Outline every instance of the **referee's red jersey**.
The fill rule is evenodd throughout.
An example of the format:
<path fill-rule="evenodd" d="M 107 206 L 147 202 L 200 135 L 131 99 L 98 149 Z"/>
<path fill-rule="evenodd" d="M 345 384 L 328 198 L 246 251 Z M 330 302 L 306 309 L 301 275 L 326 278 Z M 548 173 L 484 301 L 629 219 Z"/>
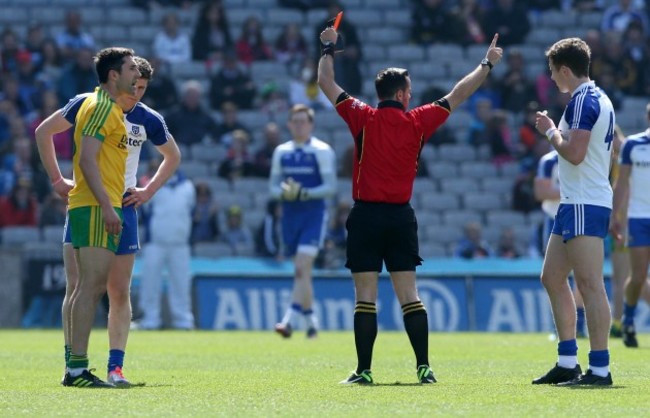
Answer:
<path fill-rule="evenodd" d="M 400 103 L 392 100 L 382 101 L 376 109 L 350 96 L 346 93 L 342 93 L 337 100 L 336 110 L 348 125 L 355 142 L 353 165 L 352 193 L 355 201 L 394 203 L 404 204 L 410 201 L 414 181 L 418 166 L 418 160 L 422 147 L 440 125 L 444 123 L 449 116 L 450 110 L 435 103 L 424 105 L 406 112 Z"/>

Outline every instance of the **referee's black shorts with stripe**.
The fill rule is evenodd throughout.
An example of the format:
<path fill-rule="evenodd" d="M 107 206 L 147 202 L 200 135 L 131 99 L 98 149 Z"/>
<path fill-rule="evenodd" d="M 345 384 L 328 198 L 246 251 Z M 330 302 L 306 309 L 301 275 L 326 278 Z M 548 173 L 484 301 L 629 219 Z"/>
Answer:
<path fill-rule="evenodd" d="M 352 273 L 377 271 L 381 273 L 384 262 L 388 271 L 415 271 L 417 265 L 421 265 L 422 259 L 419 255 L 419 250 L 417 230 L 418 226 L 414 211 L 409 203 L 401 204 L 380 203 L 356 201 L 345 224 L 348 232 L 346 253 L 347 257 L 346 267 L 350 269 Z"/>

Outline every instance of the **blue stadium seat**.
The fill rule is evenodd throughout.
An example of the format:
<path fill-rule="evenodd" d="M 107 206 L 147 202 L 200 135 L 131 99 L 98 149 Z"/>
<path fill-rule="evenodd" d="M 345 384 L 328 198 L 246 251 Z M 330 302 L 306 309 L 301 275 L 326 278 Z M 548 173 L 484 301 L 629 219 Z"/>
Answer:
<path fill-rule="evenodd" d="M 447 251 L 445 245 L 438 243 L 433 242 L 429 243 L 430 242 L 426 242 L 419 245 L 419 253 L 421 258 L 443 257 L 447 257 Z"/>
<path fill-rule="evenodd" d="M 562 10 L 547 10 L 542 13 L 541 16 L 540 26 L 547 28 L 556 28 L 561 29 L 568 28 L 576 26 L 577 22 L 577 17 L 576 13 L 572 11 Z"/>
<path fill-rule="evenodd" d="M 384 18 L 386 26 L 394 27 L 407 28 L 411 26 L 412 22 L 411 15 L 410 11 L 406 10 L 385 10 Z"/>
<path fill-rule="evenodd" d="M 227 154 L 227 148 L 220 144 L 208 144 L 198 143 L 190 146 L 190 150 L 191 160 L 188 155 L 184 160 L 185 161 L 189 160 L 211 164 L 219 164 L 224 159 Z"/>
<path fill-rule="evenodd" d="M 459 162 L 472 161 L 476 160 L 476 152 L 475 148 L 467 144 L 459 143 L 457 144 L 441 144 L 438 148 L 438 155 L 441 161 Z M 454 117 L 455 112 L 453 112 L 447 123 L 450 128 L 454 129 L 456 125 L 454 121 L 455 117 L 460 117 L 461 113 L 460 113 Z"/>
<path fill-rule="evenodd" d="M 64 22 L 65 16 L 67 10 L 65 8 L 57 7 L 39 7 L 31 10 L 30 17 L 31 20 L 39 22 L 46 25 Z M 7 12 L 11 9 L 4 9 L 0 15 L 3 18 L 9 18 L 11 12 Z M 23 13 L 19 13 L 12 19 L 14 24 L 19 24 L 19 18 Z M 23 12 L 27 12 L 24 9 Z M 58 32 L 52 32 L 55 34 Z"/>
<path fill-rule="evenodd" d="M 461 228 L 468 223 L 482 223 L 483 221 L 481 214 L 478 210 L 473 210 L 473 208 L 468 208 L 461 210 L 447 211 L 443 213 L 443 224 L 457 227 Z"/>
<path fill-rule="evenodd" d="M 458 176 L 458 169 L 457 164 L 449 161 L 445 161 L 444 156 L 441 151 L 439 146 L 438 153 L 438 160 L 433 162 L 428 165 L 429 173 L 430 177 L 437 179 L 452 178 Z"/>
<path fill-rule="evenodd" d="M 63 229 L 64 231 L 63 225 L 55 225 L 51 226 L 46 226 L 42 228 L 43 241 L 51 243 L 61 243 L 63 236 Z"/>
<path fill-rule="evenodd" d="M 477 192 L 475 193 L 465 194 L 463 197 L 463 201 L 465 209 L 471 209 L 483 211 L 504 209 L 504 200 L 500 194 L 489 193 L 485 192 Z"/>
<path fill-rule="evenodd" d="M 306 17 L 306 23 L 310 28 L 311 33 L 308 39 L 315 33 L 315 26 L 326 20 L 328 16 L 327 10 L 321 9 L 312 9 L 307 12 Z"/>
<path fill-rule="evenodd" d="M 431 210 L 458 210 L 460 207 L 460 202 L 458 196 L 446 193 L 426 193 L 418 196 L 418 206 L 420 209 Z"/>
<path fill-rule="evenodd" d="M 405 45 L 393 45 L 388 47 L 388 54 L 389 60 L 396 61 L 405 61 L 407 62 L 401 65 L 408 67 L 410 62 L 421 61 L 425 58 L 425 50 L 421 47 L 417 45 Z"/>
<path fill-rule="evenodd" d="M 229 257 L 233 255 L 230 247 L 227 243 L 217 242 L 198 242 L 194 244 L 193 243 L 192 252 L 195 257 L 216 258 Z"/>
<path fill-rule="evenodd" d="M 116 26 L 119 25 L 120 29 L 127 25 L 139 25 L 148 23 L 148 16 L 146 12 L 140 9 L 129 7 L 112 7 L 107 9 L 108 11 L 108 21 L 113 22 Z"/>
<path fill-rule="evenodd" d="M 470 177 L 476 179 L 481 179 L 491 177 L 497 177 L 498 175 L 497 167 L 490 162 L 478 161 L 461 163 L 461 168 L 460 172 L 462 177 Z"/>
<path fill-rule="evenodd" d="M 443 193 L 452 193 L 458 195 L 463 195 L 467 193 L 474 193 L 479 191 L 479 187 L 477 179 L 459 176 L 455 177 L 444 178 L 439 180 L 440 188 Z"/>
<path fill-rule="evenodd" d="M 366 37 L 362 38 L 365 42 L 383 45 L 400 45 L 404 43 L 405 39 L 405 31 L 399 28 L 383 26 L 378 27 L 370 26 L 367 31 Z"/>
<path fill-rule="evenodd" d="M 523 213 L 510 210 L 492 210 L 487 212 L 486 216 L 486 220 L 488 225 L 497 226 L 501 227 L 505 226 L 526 225 L 526 217 Z"/>
<path fill-rule="evenodd" d="M 481 180 L 481 191 L 488 192 L 500 194 L 506 194 L 511 192 L 514 184 L 514 180 L 507 178 L 502 178 L 488 177 Z"/>
<path fill-rule="evenodd" d="M 462 47 L 458 45 L 454 44 L 435 44 L 427 48 L 427 55 L 430 62 L 439 63 L 450 63 L 459 61 L 464 60 L 464 51 Z"/>

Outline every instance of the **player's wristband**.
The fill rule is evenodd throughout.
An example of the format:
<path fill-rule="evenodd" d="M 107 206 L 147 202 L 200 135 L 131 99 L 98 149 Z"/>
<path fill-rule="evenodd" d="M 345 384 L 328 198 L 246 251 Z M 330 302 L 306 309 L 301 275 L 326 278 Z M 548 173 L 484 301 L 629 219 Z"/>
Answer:
<path fill-rule="evenodd" d="M 321 56 L 329 55 L 333 57 L 334 55 L 335 48 L 335 44 L 331 42 L 326 42 L 328 43 L 321 44 Z"/>
<path fill-rule="evenodd" d="M 52 182 L 51 185 L 54 186 L 55 186 L 64 180 L 63 176 L 62 176 L 57 179 L 57 180 Z"/>
<path fill-rule="evenodd" d="M 551 140 L 554 134 L 557 129 L 556 127 L 552 127 L 548 129 L 545 134 L 548 141 L 552 141 Z"/>

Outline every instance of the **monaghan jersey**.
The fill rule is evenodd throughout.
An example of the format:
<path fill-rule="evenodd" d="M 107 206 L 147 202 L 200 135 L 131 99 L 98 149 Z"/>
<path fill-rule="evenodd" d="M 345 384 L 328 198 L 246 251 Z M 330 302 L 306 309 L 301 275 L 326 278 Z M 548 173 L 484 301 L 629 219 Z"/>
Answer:
<path fill-rule="evenodd" d="M 628 207 L 628 218 L 650 218 L 650 194 L 648 191 L 648 184 L 650 184 L 650 129 L 642 133 L 636 134 L 628 137 L 624 143 L 619 159 L 621 165 L 631 165 L 630 184 L 630 191 Z"/>
<path fill-rule="evenodd" d="M 121 207 L 124 190 L 124 176 L 126 168 L 127 148 L 127 137 L 121 109 L 102 88 L 96 88 L 94 92 L 86 96 L 81 102 L 75 119 L 74 138 L 73 170 L 75 185 L 69 194 L 69 209 L 87 206 L 98 206 L 98 202 L 83 175 L 80 165 L 80 150 L 83 137 L 93 137 L 101 141 L 102 145 L 98 154 L 97 162 L 102 181 L 113 207 Z"/>
<path fill-rule="evenodd" d="M 332 186 L 330 192 L 335 193 L 335 185 L 326 185 L 326 178 L 331 178 L 335 176 L 336 170 L 335 156 L 331 146 L 313 136 L 302 145 L 298 145 L 292 140 L 279 145 L 273 153 L 270 179 L 284 181 L 291 177 L 303 187 L 311 189 Z M 325 210 L 325 199 L 312 198 L 304 201 L 283 202 L 283 209 L 286 217 L 287 211 L 295 210 L 299 211 L 309 209 Z M 278 186 L 278 184 L 271 184 L 272 188 Z"/>
<path fill-rule="evenodd" d="M 614 110 L 610 100 L 600 88 L 596 87 L 592 80 L 582 84 L 573 92 L 558 127 L 562 135 L 566 138 L 571 130 L 586 130 L 591 132 L 586 156 L 580 164 L 575 165 L 559 156 L 559 168 L 561 203 L 566 204 L 587 204 L 605 207 L 612 209 L 612 191 L 608 177 L 610 166 L 615 120 Z"/>
<path fill-rule="evenodd" d="M 125 190 L 137 186 L 137 172 L 140 154 L 142 147 L 147 140 L 151 140 L 154 145 L 159 146 L 165 144 L 171 136 L 166 125 L 164 118 L 157 112 L 139 101 L 129 112 L 124 113 L 124 123 L 126 127 L 128 155 L 126 162 L 125 183 Z M 63 115 L 70 123 L 74 124 L 76 116 L 83 101 L 89 94 L 85 93 L 76 96 L 69 101 L 63 109 Z"/>
<path fill-rule="evenodd" d="M 538 164 L 537 178 L 541 178 L 550 179 L 552 184 L 556 190 L 560 190 L 559 178 L 558 155 L 557 151 L 554 150 L 542 156 Z M 554 218 L 556 215 L 560 204 L 560 200 L 545 199 L 542 203 L 542 209 L 547 216 Z"/>

